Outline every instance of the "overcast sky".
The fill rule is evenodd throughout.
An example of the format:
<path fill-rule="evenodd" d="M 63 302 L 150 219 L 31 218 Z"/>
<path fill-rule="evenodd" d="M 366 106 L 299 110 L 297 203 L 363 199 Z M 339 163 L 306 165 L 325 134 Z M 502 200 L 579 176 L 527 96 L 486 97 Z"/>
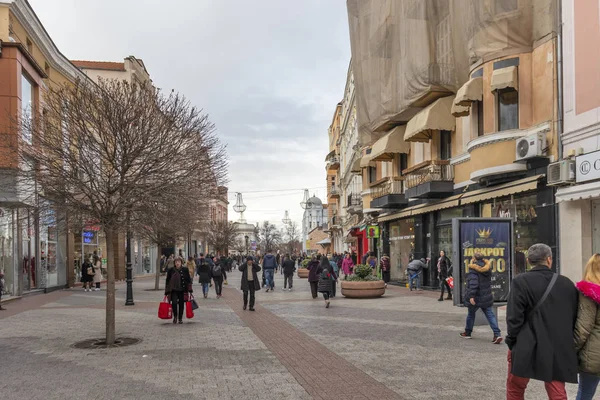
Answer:
<path fill-rule="evenodd" d="M 350 51 L 345 0 L 304 0 L 297 2 L 281 0 L 105 0 L 101 2 L 90 0 L 28 0 L 61 52 L 71 59 L 105 61 L 121 61 L 130 54 L 143 59 L 156 86 L 182 92 L 197 106 L 204 109 L 216 124 L 221 140 L 228 145 L 230 221 L 238 218 L 233 209 L 236 191 L 242 192 L 247 206 L 246 219 L 250 222 L 268 220 L 280 224 L 286 208 L 294 220 L 300 223 L 302 191 L 257 192 L 259 191 L 309 188 L 325 201 L 325 157 L 328 151 L 327 131 L 336 104 L 342 99 Z"/>

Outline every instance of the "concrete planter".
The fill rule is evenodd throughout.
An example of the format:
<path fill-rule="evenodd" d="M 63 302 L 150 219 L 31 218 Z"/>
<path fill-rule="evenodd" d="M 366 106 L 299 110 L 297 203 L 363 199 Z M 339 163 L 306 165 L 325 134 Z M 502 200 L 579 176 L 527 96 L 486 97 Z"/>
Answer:
<path fill-rule="evenodd" d="M 345 281 L 341 280 L 341 291 L 343 296 L 350 298 L 373 298 L 380 297 L 385 294 L 385 284 L 383 280 L 377 281 Z"/>
<path fill-rule="evenodd" d="M 297 274 L 298 278 L 308 278 L 309 272 L 309 270 L 305 268 L 300 268 L 297 270 Z"/>

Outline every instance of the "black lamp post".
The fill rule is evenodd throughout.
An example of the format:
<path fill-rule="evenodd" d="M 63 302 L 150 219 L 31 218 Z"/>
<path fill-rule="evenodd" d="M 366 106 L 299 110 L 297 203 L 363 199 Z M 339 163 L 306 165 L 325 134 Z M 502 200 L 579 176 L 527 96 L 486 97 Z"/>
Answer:
<path fill-rule="evenodd" d="M 246 252 L 246 256 L 248 256 L 248 246 L 249 236 L 247 235 L 243 236 L 245 237 L 245 244 Z"/>
<path fill-rule="evenodd" d="M 125 306 L 132 306 L 134 305 L 132 284 L 133 280 L 132 272 L 131 249 L 131 232 L 128 225 L 126 240 L 127 253 L 126 254 L 126 283 L 127 287 L 126 294 L 126 301 Z"/>

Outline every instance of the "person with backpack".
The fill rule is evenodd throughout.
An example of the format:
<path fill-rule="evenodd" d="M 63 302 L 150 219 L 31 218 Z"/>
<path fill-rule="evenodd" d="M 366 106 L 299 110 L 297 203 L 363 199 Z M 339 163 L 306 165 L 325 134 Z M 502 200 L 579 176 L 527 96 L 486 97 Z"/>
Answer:
<path fill-rule="evenodd" d="M 94 279 L 94 267 L 90 259 L 91 255 L 87 255 L 85 259 L 81 269 L 81 281 L 83 285 L 84 291 L 93 291 L 92 286 Z"/>
<path fill-rule="evenodd" d="M 387 285 L 390 281 L 390 265 L 391 265 L 389 256 L 388 255 L 384 253 L 380 261 L 380 266 L 382 273 L 382 277 L 385 284 L 385 288 Z"/>
<path fill-rule="evenodd" d="M 243 310 L 246 310 L 249 301 L 249 311 L 255 311 L 255 291 L 259 291 L 261 287 L 257 273 L 261 270 L 260 266 L 255 264 L 252 257 L 248 257 L 246 263 L 242 263 L 239 267 L 239 271 L 242 273 L 241 284 L 241 289 L 243 292 Z"/>
<path fill-rule="evenodd" d="M 293 283 L 293 276 L 296 270 L 296 265 L 294 261 L 290 257 L 287 253 L 283 260 L 282 268 L 284 275 L 284 286 L 283 290 L 285 291 L 289 283 L 289 291 L 293 290 L 292 289 Z"/>
<path fill-rule="evenodd" d="M 202 292 L 205 299 L 208 297 L 209 289 L 210 281 L 211 283 L 212 273 L 211 268 L 204 257 L 199 258 L 200 263 L 197 267 L 196 273 L 199 277 L 199 282 L 202 287 Z"/>
<path fill-rule="evenodd" d="M 333 268 L 326 256 L 322 256 L 321 261 L 319 267 L 320 271 L 318 283 L 318 292 L 323 294 L 323 297 L 325 302 L 326 308 L 330 308 L 330 300 L 331 294 L 333 290 L 334 281 L 337 280 L 337 276 L 333 270 Z"/>
<path fill-rule="evenodd" d="M 267 250 L 267 254 L 264 255 L 262 267 L 264 271 L 265 280 L 266 288 L 266 292 L 273 291 L 274 289 L 274 274 L 276 267 L 277 269 L 277 264 L 276 257 L 272 254 L 270 250 Z"/>
<path fill-rule="evenodd" d="M 575 329 L 575 348 L 578 353 L 579 365 L 579 386 L 576 400 L 592 400 L 596 392 L 600 379 L 600 261 L 600 254 L 595 253 L 586 264 L 583 279 L 575 285 L 579 291 L 579 305 Z"/>
<path fill-rule="evenodd" d="M 329 263 L 334 274 L 336 278 L 333 280 L 332 284 L 331 297 L 335 297 L 336 295 L 337 278 L 339 274 L 339 270 L 338 267 L 337 262 L 332 259 L 330 259 Z"/>
<path fill-rule="evenodd" d="M 223 269 L 218 259 L 215 257 L 213 261 L 213 265 L 211 269 L 211 272 L 214 284 L 217 297 L 215 298 L 220 299 L 222 296 L 223 274 Z"/>
<path fill-rule="evenodd" d="M 527 258 L 533 268 L 529 271 L 516 276 L 512 281 L 506 310 L 507 333 L 505 341 L 510 350 L 508 354 L 507 400 L 524 400 L 526 388 L 531 378 L 544 382 L 549 399 L 567 399 L 565 383 L 577 383 L 578 362 L 574 341 L 574 328 L 576 324 L 579 294 L 573 283 L 566 277 L 555 273 L 551 270 L 553 258 L 550 247 L 542 243 L 531 246 L 528 250 Z"/>
<path fill-rule="evenodd" d="M 498 326 L 497 320 L 492 308 L 494 300 L 493 296 L 491 279 L 492 275 L 491 270 L 491 266 L 489 260 L 484 260 L 482 253 L 475 253 L 469 265 L 469 271 L 466 276 L 466 290 L 464 298 L 464 304 L 468 309 L 465 330 L 460 336 L 467 339 L 471 339 L 477 310 L 480 308 L 486 317 L 494 335 L 491 343 L 498 344 L 502 342 L 501 330 Z"/>

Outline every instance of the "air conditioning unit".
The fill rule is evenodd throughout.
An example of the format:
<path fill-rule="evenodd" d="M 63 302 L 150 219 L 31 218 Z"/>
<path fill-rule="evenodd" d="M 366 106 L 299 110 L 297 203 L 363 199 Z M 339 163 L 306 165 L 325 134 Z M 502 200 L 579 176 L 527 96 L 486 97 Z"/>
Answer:
<path fill-rule="evenodd" d="M 574 183 L 576 178 L 575 171 L 575 161 L 566 159 L 548 165 L 547 174 L 547 185 L 552 186 L 566 185 Z"/>
<path fill-rule="evenodd" d="M 543 153 L 546 146 L 546 138 L 544 133 L 537 133 L 521 138 L 516 141 L 516 161 L 526 160 L 531 158 L 543 156 Z"/>

